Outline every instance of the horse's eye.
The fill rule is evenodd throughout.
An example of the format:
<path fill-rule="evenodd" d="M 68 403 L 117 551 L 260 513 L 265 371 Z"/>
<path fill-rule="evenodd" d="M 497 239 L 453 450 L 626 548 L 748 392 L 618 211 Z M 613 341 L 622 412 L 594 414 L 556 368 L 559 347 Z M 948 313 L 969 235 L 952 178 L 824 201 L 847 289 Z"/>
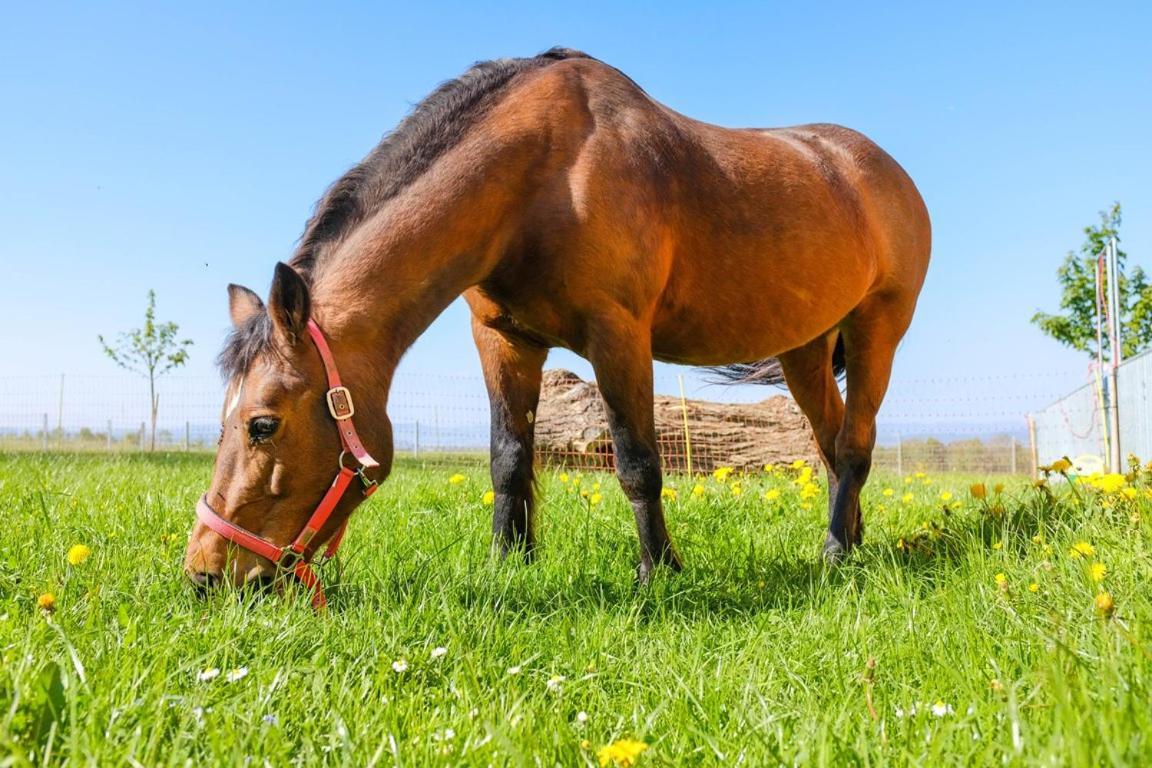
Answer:
<path fill-rule="evenodd" d="M 248 426 L 249 439 L 254 443 L 263 442 L 272 438 L 278 429 L 279 425 L 279 419 L 273 417 L 261 416 L 250 420 Z"/>

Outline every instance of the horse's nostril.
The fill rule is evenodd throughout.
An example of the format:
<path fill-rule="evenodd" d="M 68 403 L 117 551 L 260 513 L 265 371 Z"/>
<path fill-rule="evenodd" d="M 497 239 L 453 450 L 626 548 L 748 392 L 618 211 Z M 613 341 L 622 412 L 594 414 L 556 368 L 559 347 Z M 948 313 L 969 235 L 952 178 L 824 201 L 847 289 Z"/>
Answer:
<path fill-rule="evenodd" d="M 190 573 L 189 577 L 197 589 L 202 592 L 205 592 L 217 585 L 220 580 L 219 574 L 199 571 Z"/>
<path fill-rule="evenodd" d="M 258 592 L 269 592 L 275 589 L 277 582 L 275 577 L 262 574 L 248 580 L 247 585 Z"/>

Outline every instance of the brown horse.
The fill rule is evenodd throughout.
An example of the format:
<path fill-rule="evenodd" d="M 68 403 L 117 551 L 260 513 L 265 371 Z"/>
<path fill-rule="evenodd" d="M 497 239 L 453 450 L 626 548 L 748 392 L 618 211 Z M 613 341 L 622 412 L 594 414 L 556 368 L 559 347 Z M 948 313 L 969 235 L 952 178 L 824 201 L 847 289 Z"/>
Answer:
<path fill-rule="evenodd" d="M 731 366 L 738 378 L 786 383 L 813 427 L 829 476 L 829 524 L 823 553 L 836 560 L 862 538 L 860 494 L 870 470 L 877 411 L 886 392 L 895 349 L 910 323 L 929 260 L 931 224 L 913 181 L 893 159 L 863 135 L 825 123 L 778 129 L 727 129 L 692 120 L 658 103 L 620 71 L 575 50 L 554 49 L 535 57 L 484 62 L 441 86 L 322 197 L 289 265 L 277 265 L 267 307 L 250 289 L 229 286 L 233 332 L 219 360 L 228 383 L 221 439 L 207 500 L 224 518 L 281 546 L 292 540 L 329 486 L 341 446 L 325 403 L 325 370 L 305 328 L 312 317 L 323 330 L 355 401 L 363 443 L 380 462 L 376 480 L 386 476 L 392 459 L 392 434 L 386 408 L 392 374 L 405 351 L 456 296 L 465 295 L 491 401 L 491 476 L 495 492 L 494 537 L 504 551 L 533 551 L 533 422 L 548 348 L 567 347 L 591 361 L 607 409 L 620 483 L 633 508 L 641 546 L 640 578 L 658 564 L 680 567 L 661 511 L 661 476 L 653 416 L 652 359 L 702 366 Z M 266 579 L 275 573 L 271 561 L 234 547 L 212 529 L 198 523 L 188 545 L 185 569 L 195 581 Z M 333 536 L 359 501 L 352 494 L 343 499 L 315 541 Z M 841 363 L 846 370 L 846 404 L 835 376 Z"/>

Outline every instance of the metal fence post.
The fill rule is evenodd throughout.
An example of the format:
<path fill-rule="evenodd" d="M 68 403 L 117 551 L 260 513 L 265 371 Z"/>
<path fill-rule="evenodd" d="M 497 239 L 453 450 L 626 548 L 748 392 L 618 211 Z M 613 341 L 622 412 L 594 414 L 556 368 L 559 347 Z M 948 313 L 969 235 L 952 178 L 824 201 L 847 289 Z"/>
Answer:
<path fill-rule="evenodd" d="M 45 453 L 49 450 L 48 437 L 48 414 L 46 411 L 43 415 L 42 430 L 42 449 Z"/>
<path fill-rule="evenodd" d="M 185 424 L 184 439 L 184 444 L 183 448 L 185 452 L 190 451 L 190 422 L 186 420 Z"/>
<path fill-rule="evenodd" d="M 57 437 L 57 450 L 62 449 L 63 435 L 63 417 L 64 397 L 65 375 L 61 373 L 60 382 L 58 406 Z"/>

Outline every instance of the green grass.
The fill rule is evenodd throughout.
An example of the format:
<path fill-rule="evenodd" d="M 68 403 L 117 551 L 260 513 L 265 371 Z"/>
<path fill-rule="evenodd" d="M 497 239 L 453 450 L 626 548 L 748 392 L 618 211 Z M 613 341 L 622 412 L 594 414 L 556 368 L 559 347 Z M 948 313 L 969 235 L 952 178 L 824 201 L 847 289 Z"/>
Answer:
<path fill-rule="evenodd" d="M 602 481 L 602 501 L 593 507 L 554 471 L 541 478 L 540 559 L 531 567 L 488 557 L 487 470 L 462 466 L 465 482 L 449 484 L 454 468 L 401 468 L 355 517 L 345 546 L 342 577 L 329 568 L 331 611 L 315 616 L 302 596 L 197 599 L 179 570 L 194 501 L 209 479 L 206 456 L 0 456 L 0 764 L 201 765 L 596 765 L 596 749 L 622 737 L 649 743 L 637 765 L 913 764 L 1136 765 L 1152 760 L 1152 630 L 1151 503 L 1142 484 L 1136 500 L 1087 494 L 1080 504 L 1063 492 L 1055 503 L 1020 479 L 1008 481 L 998 516 L 969 497 L 969 477 L 877 478 L 869 485 L 866 543 L 847 564 L 829 571 L 815 560 L 823 534 L 823 491 L 803 509 L 796 484 L 782 476 L 700 480 L 706 493 L 695 498 L 689 478 L 671 478 L 679 498 L 667 503 L 671 529 L 688 568 L 639 590 L 632 584 L 637 546 L 629 509 L 612 477 L 583 475 L 582 489 Z M 1115 598 L 1115 616 L 1100 617 L 1093 599 L 1104 588 Z M 71 567 L 65 553 L 76 542 L 93 548 L 88 561 Z M 1080 540 L 1094 545 L 1094 557 L 1073 559 L 1067 551 Z M 1096 560 L 1108 566 L 1104 582 L 1093 583 L 1088 568 Z M 54 614 L 36 607 L 45 591 L 57 597 Z M 210 682 L 197 679 L 209 667 L 224 671 Z M 228 683 L 227 671 L 243 667 L 248 675 Z M 782 489 L 774 502 L 762 498 L 768 488 Z"/>

